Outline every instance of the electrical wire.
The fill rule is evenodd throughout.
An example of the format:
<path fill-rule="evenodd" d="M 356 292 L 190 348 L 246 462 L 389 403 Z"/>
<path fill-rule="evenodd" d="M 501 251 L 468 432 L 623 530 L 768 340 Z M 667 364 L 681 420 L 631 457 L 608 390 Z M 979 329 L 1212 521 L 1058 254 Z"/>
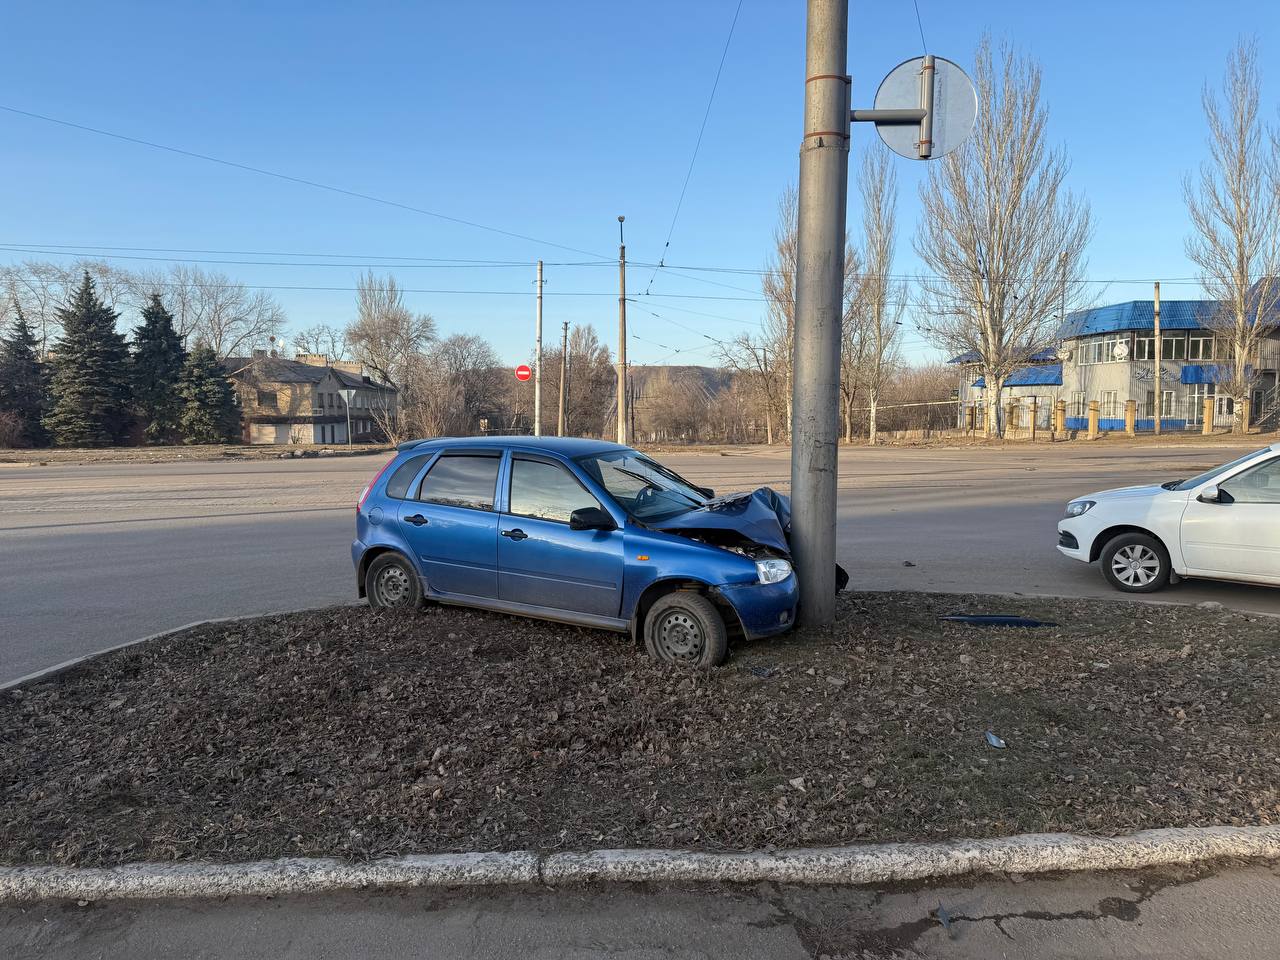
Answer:
<path fill-rule="evenodd" d="M 341 195 L 407 211 L 516 239 L 599 258 L 602 254 L 552 242 L 485 224 L 345 188 L 168 145 L 0 104 L 0 110 L 33 119 L 187 157 L 201 160 Z"/>
<path fill-rule="evenodd" d="M 674 232 L 700 148 L 723 69 L 742 7 L 742 0 L 738 0 L 713 83 L 693 150 L 660 259 L 659 264 L 664 260 Z M 647 295 L 650 291 L 658 270 L 656 266 L 646 289 Z"/>
<path fill-rule="evenodd" d="M 928 54 L 928 46 L 926 42 L 920 13 L 918 0 L 913 0 L 918 28 L 922 45 L 922 53 L 927 56 Z"/>

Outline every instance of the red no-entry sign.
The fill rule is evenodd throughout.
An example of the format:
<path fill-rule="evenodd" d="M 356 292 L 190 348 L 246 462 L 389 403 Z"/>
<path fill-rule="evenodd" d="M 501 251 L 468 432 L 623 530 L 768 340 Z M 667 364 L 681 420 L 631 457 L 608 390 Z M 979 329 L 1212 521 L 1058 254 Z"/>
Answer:
<path fill-rule="evenodd" d="M 532 371 L 530 366 L 526 364 L 521 364 L 515 368 L 515 376 L 517 380 L 522 382 L 530 380 L 532 376 Z"/>

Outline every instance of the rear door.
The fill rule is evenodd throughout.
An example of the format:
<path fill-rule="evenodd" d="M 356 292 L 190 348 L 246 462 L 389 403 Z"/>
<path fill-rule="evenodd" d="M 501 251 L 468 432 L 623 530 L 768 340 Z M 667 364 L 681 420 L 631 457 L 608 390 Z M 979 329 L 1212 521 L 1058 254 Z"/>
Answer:
<path fill-rule="evenodd" d="M 1218 485 L 1224 502 L 1204 503 L 1192 498 L 1184 514 L 1181 533 L 1183 553 L 1189 572 L 1280 584 L 1280 456 L 1238 473 Z"/>
<path fill-rule="evenodd" d="M 603 505 L 563 463 L 531 454 L 512 453 L 506 513 L 500 517 L 498 547 L 499 595 L 504 600 L 606 617 L 619 617 L 623 575 L 623 530 L 571 530 L 568 521 L 573 510 Z"/>
<path fill-rule="evenodd" d="M 431 466 L 416 491 L 400 503 L 398 519 L 404 536 L 417 556 L 430 592 L 491 600 L 497 597 L 497 542 L 498 516 L 495 509 L 497 479 L 501 460 L 501 451 L 445 450 Z"/>

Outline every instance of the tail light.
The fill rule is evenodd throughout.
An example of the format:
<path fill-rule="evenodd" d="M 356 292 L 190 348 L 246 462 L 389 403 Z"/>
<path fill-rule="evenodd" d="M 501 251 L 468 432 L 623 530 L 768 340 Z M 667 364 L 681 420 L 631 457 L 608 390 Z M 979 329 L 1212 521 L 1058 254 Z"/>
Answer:
<path fill-rule="evenodd" d="M 356 509 L 357 515 L 361 510 L 370 493 L 381 477 L 389 468 L 396 458 L 393 456 L 378 472 L 367 485 L 363 489 L 358 500 Z"/>

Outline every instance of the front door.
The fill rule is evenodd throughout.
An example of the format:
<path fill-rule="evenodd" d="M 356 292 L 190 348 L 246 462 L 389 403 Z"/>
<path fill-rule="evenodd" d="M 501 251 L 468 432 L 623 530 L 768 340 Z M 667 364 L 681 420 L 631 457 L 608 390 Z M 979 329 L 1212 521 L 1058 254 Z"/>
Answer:
<path fill-rule="evenodd" d="M 1219 485 L 1222 503 L 1206 503 L 1191 499 L 1183 518 L 1181 535 L 1184 557 L 1190 572 L 1236 578 L 1280 583 L 1280 456 L 1239 473 Z"/>
<path fill-rule="evenodd" d="M 497 547 L 498 515 L 495 511 L 496 484 L 501 456 L 496 452 L 478 454 L 467 451 L 446 451 L 435 462 L 424 478 L 415 498 L 405 499 L 400 504 L 398 520 L 405 538 L 414 550 L 431 593 L 493 599 L 497 597 Z"/>
<path fill-rule="evenodd" d="M 516 453 L 512 455 L 508 509 L 500 518 L 498 545 L 499 595 L 503 600 L 611 618 L 619 618 L 623 576 L 623 530 L 570 530 L 568 519 L 574 510 L 602 505 L 564 465 L 554 460 Z"/>

